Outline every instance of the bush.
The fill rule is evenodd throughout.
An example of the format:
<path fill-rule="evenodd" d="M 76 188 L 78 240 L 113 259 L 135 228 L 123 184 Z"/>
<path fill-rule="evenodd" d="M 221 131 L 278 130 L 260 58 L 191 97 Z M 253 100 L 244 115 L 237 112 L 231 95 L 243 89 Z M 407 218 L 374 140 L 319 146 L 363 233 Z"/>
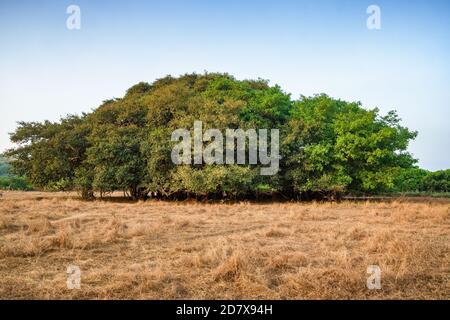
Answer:
<path fill-rule="evenodd" d="M 399 192 L 417 192 L 440 193 L 450 192 L 450 170 L 444 170 L 432 172 L 415 167 L 412 168 L 402 169 L 398 171 L 394 179 L 395 186 L 392 191 Z"/>
<path fill-rule="evenodd" d="M 415 167 L 412 168 L 400 169 L 396 175 L 394 179 L 394 186 L 393 191 L 398 192 L 416 192 L 425 191 L 425 187 L 424 182 L 425 179 L 430 173 L 426 170 Z"/>
<path fill-rule="evenodd" d="M 10 176 L 4 176 L 0 177 L 0 189 L 5 190 L 12 190 L 31 191 L 32 189 L 26 178 L 22 177 Z"/>
<path fill-rule="evenodd" d="M 450 169 L 446 170 L 443 170 L 430 173 L 426 176 L 424 177 L 423 184 L 423 189 L 428 192 L 450 192 Z"/>

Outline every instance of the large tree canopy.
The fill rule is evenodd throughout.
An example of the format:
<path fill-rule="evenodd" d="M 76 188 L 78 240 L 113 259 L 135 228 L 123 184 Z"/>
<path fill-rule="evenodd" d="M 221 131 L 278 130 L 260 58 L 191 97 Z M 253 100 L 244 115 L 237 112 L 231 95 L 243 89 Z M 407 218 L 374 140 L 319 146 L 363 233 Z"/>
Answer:
<path fill-rule="evenodd" d="M 199 197 L 238 197 L 253 196 L 265 193 L 278 193 L 291 198 L 309 194 L 327 194 L 344 191 L 377 192 L 393 188 L 395 178 L 401 170 L 411 168 L 415 161 L 406 151 L 410 140 L 417 134 L 400 125 L 400 120 L 393 111 L 384 116 L 380 115 L 378 109 L 366 110 L 358 103 L 350 103 L 321 95 L 294 100 L 278 86 L 270 86 L 266 80 L 238 80 L 227 74 L 189 74 L 176 78 L 168 76 L 151 84 L 140 83 L 130 88 L 122 99 L 108 100 L 91 113 L 80 116 L 69 115 L 58 122 L 26 123 L 21 121 L 10 139 L 18 145 L 6 153 L 17 173 L 25 175 L 36 188 L 54 190 L 79 190 L 84 197 L 92 197 L 95 191 L 101 193 L 122 190 L 137 198 L 149 196 L 166 197 L 194 196 Z M 171 159 L 172 142 L 170 133 L 179 128 L 192 129 L 194 121 L 203 121 L 203 131 L 214 128 L 223 132 L 227 129 L 279 129 L 281 162 L 278 174 L 274 176 L 261 176 L 259 165 L 175 165 Z"/>

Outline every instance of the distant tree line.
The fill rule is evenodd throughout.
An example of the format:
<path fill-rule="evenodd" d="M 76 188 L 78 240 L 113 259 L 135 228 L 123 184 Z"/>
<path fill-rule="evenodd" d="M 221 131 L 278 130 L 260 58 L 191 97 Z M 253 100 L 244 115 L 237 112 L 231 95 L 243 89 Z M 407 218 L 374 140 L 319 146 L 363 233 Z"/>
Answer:
<path fill-rule="evenodd" d="M 0 190 L 17 190 L 28 191 L 33 189 L 25 177 L 20 177 L 15 175 L 11 173 L 10 166 L 7 159 L 0 157 Z"/>
<path fill-rule="evenodd" d="M 393 191 L 402 193 L 403 192 L 417 192 L 440 193 L 450 192 L 450 169 L 432 172 L 416 167 L 401 169 L 396 175 L 394 181 L 394 189 Z"/>
<path fill-rule="evenodd" d="M 227 74 L 206 73 L 201 75 L 189 74 L 176 78 L 168 76 L 151 83 L 140 83 L 128 89 L 124 97 L 105 101 L 90 114 L 69 115 L 56 122 L 20 122 L 10 138 L 17 146 L 5 153 L 17 175 L 26 177 L 35 188 L 47 190 L 78 190 L 84 198 L 91 198 L 96 194 L 104 195 L 119 189 L 135 199 L 148 197 L 165 198 L 248 198 L 275 194 L 290 199 L 334 196 L 346 192 L 373 193 L 406 189 L 429 190 L 448 190 L 448 172 L 429 175 L 414 166 L 416 161 L 407 151 L 408 144 L 418 134 L 402 126 L 394 110 L 381 116 L 378 109 L 366 110 L 357 102 L 350 102 L 334 99 L 324 94 L 294 100 L 278 86 L 270 86 L 266 80 L 238 80 Z M 171 151 L 175 142 L 171 142 L 171 134 L 175 129 L 184 128 L 191 129 L 195 120 L 203 121 L 203 131 L 210 128 L 227 129 L 267 129 L 278 128 L 280 132 L 280 170 L 276 176 L 260 176 L 260 165 L 174 165 L 171 159 Z M 427 176 L 427 182 L 415 182 Z M 445 189 L 442 185 L 441 177 L 446 182 Z"/>

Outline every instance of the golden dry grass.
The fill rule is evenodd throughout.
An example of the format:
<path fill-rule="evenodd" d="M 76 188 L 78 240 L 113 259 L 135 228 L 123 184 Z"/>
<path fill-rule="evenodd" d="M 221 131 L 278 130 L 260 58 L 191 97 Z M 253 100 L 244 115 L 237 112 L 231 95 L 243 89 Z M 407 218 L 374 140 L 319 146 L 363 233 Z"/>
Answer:
<path fill-rule="evenodd" d="M 6 192 L 0 200 L 0 298 L 7 299 L 39 298 L 46 299 L 283 299 L 450 299 L 450 293 L 450 219 L 449 203 L 445 201 L 418 203 L 398 202 L 388 203 L 324 203 L 222 204 L 176 203 L 152 201 L 134 203 L 84 202 L 78 200 L 71 194 Z M 382 290 L 367 290 L 367 265 L 379 265 L 382 272 Z M 78 265 L 81 270 L 81 289 L 68 290 L 66 284 L 68 265 Z"/>

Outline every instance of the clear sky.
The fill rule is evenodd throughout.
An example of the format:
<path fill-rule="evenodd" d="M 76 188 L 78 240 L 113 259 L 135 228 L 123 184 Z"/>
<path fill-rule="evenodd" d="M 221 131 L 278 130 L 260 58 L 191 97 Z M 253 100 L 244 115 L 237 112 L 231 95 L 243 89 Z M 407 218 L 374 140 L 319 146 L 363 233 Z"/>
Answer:
<path fill-rule="evenodd" d="M 450 168 L 450 5 L 450 1 L 426 0 L 418 1 L 346 0 L 276 1 L 253 0 L 199 1 L 190 0 L 132 1 L 101 1 L 97 0 L 45 1 L 0 0 L 0 152 L 11 146 L 8 133 L 13 131 L 17 121 L 57 120 L 68 113 L 89 112 L 105 99 L 123 96 L 127 88 L 140 81 L 150 82 L 168 74 L 177 75 L 193 72 L 227 72 L 240 79 L 261 77 L 279 85 L 294 97 L 323 93 L 349 101 L 361 101 L 366 108 L 379 107 L 383 113 L 395 108 L 408 128 L 419 131 L 419 135 L 409 148 L 423 168 L 434 170 Z M 66 26 L 66 8 L 73 3 L 81 8 L 81 30 L 68 30 Z M 366 8 L 373 3 L 381 8 L 381 30 L 368 30 Z"/>

